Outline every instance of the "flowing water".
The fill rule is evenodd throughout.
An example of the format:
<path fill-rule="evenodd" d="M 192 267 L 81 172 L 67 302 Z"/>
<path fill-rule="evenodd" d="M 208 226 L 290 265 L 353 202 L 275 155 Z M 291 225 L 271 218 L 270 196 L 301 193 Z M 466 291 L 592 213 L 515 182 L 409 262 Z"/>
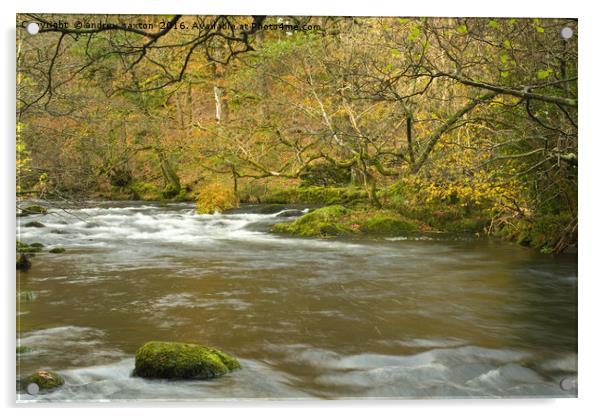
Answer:
<path fill-rule="evenodd" d="M 48 215 L 20 218 L 21 225 L 36 220 L 45 224 L 45 228 L 20 227 L 19 237 L 24 243 L 42 242 L 46 249 L 58 246 L 68 249 L 64 254 L 37 253 L 31 270 L 18 273 L 18 290 L 33 292 L 17 305 L 17 343 L 33 349 L 17 357 L 17 378 L 41 368 L 60 372 L 67 385 L 46 394 L 18 393 L 19 401 L 190 400 L 243 398 L 528 397 L 576 396 L 574 381 L 577 369 L 577 255 L 553 257 L 511 244 L 469 237 L 365 239 L 304 239 L 268 233 L 271 225 L 284 219 L 281 213 L 260 214 L 257 206 L 224 215 L 196 215 L 191 204 L 127 203 L 100 203 L 66 212 L 53 208 Z M 209 381 L 159 381 L 132 377 L 135 350 L 149 340 L 194 342 L 214 346 L 239 357 L 243 369 Z"/>

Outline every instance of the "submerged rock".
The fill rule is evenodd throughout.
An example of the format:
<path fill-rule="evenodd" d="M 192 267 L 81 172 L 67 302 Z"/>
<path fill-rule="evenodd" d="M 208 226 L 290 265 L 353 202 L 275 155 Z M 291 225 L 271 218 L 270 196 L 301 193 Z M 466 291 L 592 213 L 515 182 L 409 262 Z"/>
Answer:
<path fill-rule="evenodd" d="M 289 209 L 284 211 L 283 211 L 276 215 L 278 217 L 287 218 L 300 216 L 304 214 L 304 210 L 294 209 Z"/>
<path fill-rule="evenodd" d="M 64 379 L 59 375 L 53 372 L 44 370 L 39 370 L 22 380 L 21 381 L 21 388 L 26 389 L 31 384 L 36 384 L 40 390 L 46 390 L 56 388 L 62 386 L 64 383 Z"/>
<path fill-rule="evenodd" d="M 151 341 L 139 348 L 135 357 L 135 368 L 132 375 L 147 378 L 184 379 L 207 379 L 220 376 L 241 367 L 239 362 L 233 357 L 216 349 L 196 344 Z"/>
<path fill-rule="evenodd" d="M 36 227 L 38 228 L 45 227 L 45 225 L 37 221 L 32 221 L 27 223 L 23 226 L 28 227 Z"/>
<path fill-rule="evenodd" d="M 262 214 L 272 214 L 277 213 L 285 209 L 287 205 L 281 204 L 270 204 L 266 205 L 262 205 L 257 208 L 257 213 Z"/>

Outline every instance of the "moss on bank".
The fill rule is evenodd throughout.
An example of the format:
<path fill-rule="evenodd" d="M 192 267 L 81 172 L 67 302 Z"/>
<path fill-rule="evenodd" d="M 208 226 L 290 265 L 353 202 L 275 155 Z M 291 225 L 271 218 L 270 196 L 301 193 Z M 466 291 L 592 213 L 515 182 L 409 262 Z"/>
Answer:
<path fill-rule="evenodd" d="M 164 342 L 152 341 L 143 345 L 136 353 L 134 375 L 146 378 L 185 379 L 206 379 L 220 376 L 241 367 L 239 362 L 233 357 L 219 350 L 201 345 L 173 342 Z"/>
<path fill-rule="evenodd" d="M 560 244 L 571 246 L 576 245 L 577 239 L 577 223 L 572 218 L 570 214 L 566 213 L 564 214 L 552 214 L 535 216 L 531 218 L 525 218 L 509 223 L 505 223 L 497 228 L 495 235 L 504 239 L 514 241 L 523 246 L 536 248 L 544 253 L 552 253 L 557 251 Z"/>
<path fill-rule="evenodd" d="M 420 229 L 420 223 L 406 218 L 396 213 L 384 210 L 354 209 L 346 208 L 340 205 L 334 205 L 317 209 L 300 217 L 292 222 L 275 224 L 273 231 L 287 233 L 307 237 L 329 237 L 355 234 L 378 235 L 395 235 L 414 232 Z"/>
<path fill-rule="evenodd" d="M 382 213 L 378 212 L 370 216 L 361 224 L 360 229 L 363 232 L 368 234 L 385 235 L 393 235 L 403 233 L 418 231 L 419 227 L 418 223 L 409 219 L 403 218 L 396 214 L 390 213 Z"/>
<path fill-rule="evenodd" d="M 354 205 L 360 203 L 365 203 L 367 200 L 367 192 L 361 189 L 350 187 L 330 187 L 309 186 L 305 187 L 300 187 L 276 190 L 266 196 L 263 202 L 273 204 L 305 204 L 328 205 Z"/>

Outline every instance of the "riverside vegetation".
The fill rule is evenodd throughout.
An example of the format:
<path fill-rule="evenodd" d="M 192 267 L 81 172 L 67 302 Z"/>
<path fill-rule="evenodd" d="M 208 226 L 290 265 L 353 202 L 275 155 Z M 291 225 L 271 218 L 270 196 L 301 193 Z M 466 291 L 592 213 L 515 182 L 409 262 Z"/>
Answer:
<path fill-rule="evenodd" d="M 34 38 L 18 31 L 17 169 L 19 202 L 34 196 L 52 202 L 85 198 L 196 201 L 199 213 L 223 212 L 244 203 L 299 203 L 323 206 L 292 222 L 275 226 L 274 231 L 316 237 L 359 234 L 390 235 L 420 232 L 464 232 L 501 237 L 552 254 L 577 245 L 577 39 L 560 37 L 562 27 L 578 28 L 571 19 L 366 18 L 187 16 L 204 27 L 195 33 L 171 30 L 183 16 L 171 16 L 172 25 L 160 32 L 130 31 L 126 25 L 92 32 L 49 26 Z M 260 28 L 279 19 L 294 24 L 312 24 L 316 31 L 266 31 Z M 43 215 L 47 208 L 19 203 L 19 215 Z M 20 15 L 18 19 L 45 21 L 58 16 Z M 25 222 L 24 227 L 44 227 L 42 219 Z M 238 29 L 242 23 L 260 23 L 251 30 Z M 229 23 L 233 33 L 223 32 Z"/>

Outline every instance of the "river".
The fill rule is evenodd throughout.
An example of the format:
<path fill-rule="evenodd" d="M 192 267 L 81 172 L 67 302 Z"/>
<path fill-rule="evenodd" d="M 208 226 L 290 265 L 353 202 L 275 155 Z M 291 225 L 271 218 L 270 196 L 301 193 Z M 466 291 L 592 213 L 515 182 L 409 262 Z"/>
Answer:
<path fill-rule="evenodd" d="M 467 236 L 387 238 L 305 239 L 269 233 L 270 225 L 283 220 L 280 213 L 262 214 L 253 205 L 225 215 L 198 215 L 188 203 L 162 205 L 148 202 L 96 202 L 88 206 L 19 218 L 18 222 L 41 221 L 45 228 L 19 227 L 18 237 L 25 243 L 42 242 L 47 248 L 66 247 L 65 254 L 37 253 L 31 270 L 17 273 L 19 291 L 32 291 L 34 299 L 17 303 L 17 341 L 33 350 L 17 355 L 17 378 L 42 367 L 63 374 L 67 384 L 59 389 L 33 396 L 22 392 L 16 397 L 23 402 L 44 401 L 194 400 L 244 398 L 342 398 L 575 397 L 577 393 L 572 383 L 577 371 L 577 254 L 553 257 L 509 243 Z M 239 358 L 243 368 L 216 380 L 201 381 L 160 381 L 131 377 L 136 349 L 149 340 L 193 342 L 217 347 Z"/>

